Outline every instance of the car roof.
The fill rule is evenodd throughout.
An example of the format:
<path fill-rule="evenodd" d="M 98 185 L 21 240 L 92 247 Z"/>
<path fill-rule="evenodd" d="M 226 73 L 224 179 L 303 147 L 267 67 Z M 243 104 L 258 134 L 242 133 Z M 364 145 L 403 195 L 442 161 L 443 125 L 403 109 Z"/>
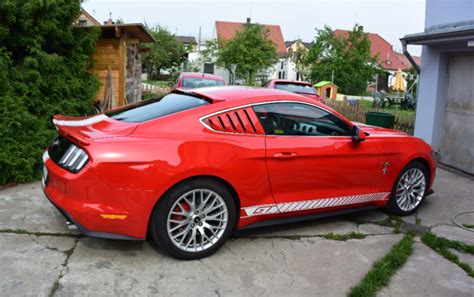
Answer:
<path fill-rule="evenodd" d="M 272 80 L 272 82 L 277 83 L 284 83 L 299 84 L 304 85 L 313 86 L 310 82 L 300 81 L 291 80 L 281 79 L 276 79 Z"/>
<path fill-rule="evenodd" d="M 196 111 L 200 117 L 228 109 L 231 109 L 250 105 L 274 102 L 278 102 L 293 101 L 317 106 L 338 116 L 350 125 L 352 125 L 350 121 L 342 115 L 330 107 L 315 100 L 299 94 L 276 89 L 240 86 L 218 86 L 214 87 L 210 87 L 191 89 L 181 89 L 179 88 L 172 91 L 174 93 L 186 94 L 192 96 L 200 97 L 213 103 L 202 107 L 205 109 L 197 109 Z"/>
<path fill-rule="evenodd" d="M 189 90 L 177 90 L 179 91 L 194 94 L 208 99 L 215 103 L 224 101 L 235 103 L 235 105 L 248 104 L 265 101 L 289 100 L 302 101 L 309 103 L 314 103 L 314 100 L 309 99 L 304 96 L 298 94 L 276 89 L 263 88 L 259 87 L 233 86 L 219 86 L 215 87 L 198 88 Z"/>
<path fill-rule="evenodd" d="M 223 79 L 221 76 L 210 74 L 205 73 L 187 72 L 182 72 L 180 75 L 181 78 L 204 78 L 214 80 L 224 81 L 224 77 Z"/>

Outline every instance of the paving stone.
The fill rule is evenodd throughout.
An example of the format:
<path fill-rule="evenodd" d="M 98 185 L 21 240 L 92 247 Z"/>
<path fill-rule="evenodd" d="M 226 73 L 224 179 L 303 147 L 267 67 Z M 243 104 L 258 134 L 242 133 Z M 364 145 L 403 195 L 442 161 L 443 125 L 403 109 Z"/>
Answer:
<path fill-rule="evenodd" d="M 377 295 L 381 297 L 390 296 L 415 296 L 446 297 L 444 296 L 460 297 L 464 296 L 471 297 L 474 291 L 474 283 L 473 278 L 469 277 L 463 270 L 456 265 L 445 259 L 430 248 L 420 242 L 416 242 L 414 246 L 414 252 L 411 256 L 408 261 L 392 278 L 388 287 L 385 288 Z"/>
<path fill-rule="evenodd" d="M 427 226 L 432 226 L 440 223 L 449 224 L 453 224 L 451 220 L 453 216 L 463 211 L 474 210 L 474 180 L 461 176 L 439 168 L 437 170 L 437 174 L 433 188 L 435 193 L 427 197 L 425 203 L 418 209 L 418 216 L 421 220 L 421 224 Z"/>
<path fill-rule="evenodd" d="M 473 254 L 461 252 L 455 249 L 450 249 L 451 252 L 459 257 L 460 261 L 461 261 L 469 265 L 474 269 L 474 256 Z"/>
<path fill-rule="evenodd" d="M 358 232 L 365 234 L 388 234 L 393 233 L 394 229 L 390 227 L 381 226 L 376 224 L 370 224 L 366 223 L 368 224 L 362 224 L 358 225 Z"/>
<path fill-rule="evenodd" d="M 329 218 L 319 219 L 296 223 L 281 225 L 245 230 L 241 231 L 239 235 L 246 237 L 251 237 L 266 236 L 270 237 L 279 236 L 304 236 L 321 235 L 329 233 L 344 234 L 357 231 L 357 226 L 355 223 L 346 220 L 339 216 Z"/>
<path fill-rule="evenodd" d="M 346 296 L 347 292 L 365 275 L 375 261 L 386 253 L 402 237 L 398 235 L 384 235 L 382 236 L 371 236 L 361 240 L 351 240 L 343 242 L 314 238 L 305 238 L 296 240 L 276 238 L 237 239 L 229 241 L 221 250 L 211 257 L 196 261 L 178 261 L 165 256 L 145 243 L 109 241 L 87 238 L 80 239 L 77 247 L 69 262 L 69 271 L 60 281 L 57 296 L 70 296 L 79 293 L 83 295 L 129 295 L 148 296 L 152 295 L 171 296 Z"/>
<path fill-rule="evenodd" d="M 470 231 L 465 230 L 456 226 L 446 225 L 441 225 L 436 227 L 432 228 L 431 232 L 438 236 L 453 240 L 461 241 L 468 244 L 474 244 L 474 233 Z"/>
<path fill-rule="evenodd" d="M 0 276 L 0 296 L 48 296 L 60 274 L 64 267 L 62 266 L 67 256 L 63 251 L 70 250 L 74 245 L 75 239 L 64 237 L 37 236 L 18 234 L 0 234 L 0 261 L 1 265 Z"/>
<path fill-rule="evenodd" d="M 62 216 L 49 201 L 44 195 L 42 191 L 40 182 L 34 182 L 20 185 L 0 191 L 0 229 L 19 229 L 31 232 L 69 233 L 65 224 L 65 220 Z"/>
<path fill-rule="evenodd" d="M 354 221 L 372 222 L 383 221 L 388 216 L 379 209 L 355 214 L 242 232 L 242 237 L 228 242 L 224 247 L 214 255 L 200 261 L 178 261 L 164 255 L 145 242 L 131 242 L 81 238 L 65 269 L 62 265 L 77 238 L 0 233 L 0 296 L 47 296 L 62 271 L 65 275 L 60 279 L 57 295 L 64 296 L 80 295 L 99 296 L 109 295 L 174 296 L 289 296 L 345 296 L 352 286 L 356 285 L 375 261 L 382 257 L 402 236 L 389 234 L 393 229 L 371 224 L 355 225 Z M 408 262 L 394 277 L 391 284 L 381 294 L 385 296 L 472 296 L 473 282 L 462 269 L 443 258 L 418 241 L 415 246 L 415 253 Z M 474 244 L 473 233 L 453 226 L 450 218 L 459 212 L 474 209 L 474 184 L 472 180 L 438 169 L 438 175 L 434 188 L 436 193 L 429 197 L 418 213 L 422 225 L 433 226 L 432 231 L 439 236 Z M 0 191 L 0 230 L 12 229 L 33 232 L 68 233 L 64 219 L 42 194 L 40 182 L 21 185 Z M 377 236 L 369 236 L 362 240 L 334 241 L 315 236 L 329 233 L 344 234 L 354 231 L 369 234 L 388 234 Z M 459 257 L 467 263 L 472 263 L 472 256 L 458 253 Z M 402 218 L 406 222 L 414 222 L 414 216 Z"/>

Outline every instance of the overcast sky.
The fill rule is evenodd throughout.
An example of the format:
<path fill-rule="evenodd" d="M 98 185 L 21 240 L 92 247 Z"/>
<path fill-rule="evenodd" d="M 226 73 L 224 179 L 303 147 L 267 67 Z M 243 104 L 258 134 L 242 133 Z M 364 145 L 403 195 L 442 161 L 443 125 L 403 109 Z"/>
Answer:
<path fill-rule="evenodd" d="M 314 40 L 315 28 L 322 28 L 325 24 L 334 29 L 351 29 L 356 22 L 364 26 L 365 31 L 379 34 L 392 44 L 396 50 L 401 50 L 400 38 L 406 34 L 424 31 L 424 16 L 425 0 L 368 0 L 358 1 L 354 0 L 312 1 L 251 0 L 239 1 L 232 0 L 210 1 L 157 1 L 85 0 L 83 7 L 101 23 L 109 17 L 110 11 L 113 19 L 121 18 L 127 23 L 146 22 L 150 25 L 160 25 L 164 26 L 177 35 L 188 35 L 198 37 L 199 27 L 201 27 L 203 39 L 215 37 L 214 24 L 216 20 L 244 22 L 247 17 L 251 17 L 252 21 L 263 24 L 280 24 L 285 41 L 300 38 L 306 41 Z M 410 51 L 414 54 L 420 54 L 421 48 L 417 47 L 410 47 Z"/>

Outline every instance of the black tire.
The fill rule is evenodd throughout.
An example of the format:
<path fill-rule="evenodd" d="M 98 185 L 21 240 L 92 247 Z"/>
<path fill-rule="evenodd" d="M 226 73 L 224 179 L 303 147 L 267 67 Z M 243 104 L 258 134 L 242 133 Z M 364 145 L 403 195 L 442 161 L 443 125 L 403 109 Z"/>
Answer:
<path fill-rule="evenodd" d="M 413 161 L 403 168 L 403 169 L 398 176 L 394 185 L 391 192 L 391 196 L 389 201 L 385 207 L 385 210 L 389 213 L 400 216 L 407 216 L 412 214 L 416 212 L 417 210 L 423 203 L 427 194 L 427 188 L 429 184 L 429 173 L 427 168 L 421 163 L 417 161 Z M 397 188 L 402 178 L 408 171 L 413 169 L 420 170 L 423 175 L 425 180 L 424 193 L 421 199 L 418 203 L 413 209 L 407 210 L 402 209 L 397 200 L 396 196 L 397 192 Z"/>
<path fill-rule="evenodd" d="M 160 198 L 152 213 L 150 223 L 150 232 L 153 239 L 163 251 L 175 258 L 185 260 L 189 260 L 200 259 L 211 255 L 219 249 L 231 235 L 234 230 L 236 223 L 236 213 L 235 204 L 231 193 L 225 185 L 217 180 L 209 178 L 197 178 L 178 184 L 167 192 L 164 196 Z M 176 201 L 185 194 L 197 189 L 203 189 L 215 192 L 221 197 L 227 209 L 227 222 L 224 231 L 218 240 L 205 250 L 199 251 L 186 251 L 178 247 L 169 234 L 168 229 L 168 216 Z"/>

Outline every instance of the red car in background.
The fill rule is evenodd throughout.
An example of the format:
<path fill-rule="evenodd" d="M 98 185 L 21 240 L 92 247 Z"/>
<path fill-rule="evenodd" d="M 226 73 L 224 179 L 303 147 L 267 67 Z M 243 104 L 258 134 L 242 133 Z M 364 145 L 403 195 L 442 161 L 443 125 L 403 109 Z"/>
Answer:
<path fill-rule="evenodd" d="M 175 85 L 174 84 L 174 89 L 192 89 L 205 87 L 218 86 L 222 86 L 226 85 L 224 78 L 216 75 L 202 73 L 183 72 L 179 76 Z"/>
<path fill-rule="evenodd" d="M 298 81 L 278 79 L 275 79 L 268 82 L 265 86 L 266 88 L 277 89 L 286 91 L 299 94 L 311 99 L 316 100 L 314 101 L 325 103 L 323 99 L 318 95 L 314 87 L 311 83 L 302 81 Z"/>
<path fill-rule="evenodd" d="M 409 215 L 416 211 L 430 192 L 435 176 L 435 165 L 432 148 L 422 140 L 399 131 L 353 123 L 334 110 L 309 98 L 283 91 L 262 88 L 216 87 L 190 90 L 175 90 L 167 95 L 118 108 L 99 115 L 83 118 L 55 115 L 53 122 L 59 134 L 43 155 L 43 191 L 60 212 L 85 235 L 106 238 L 142 240 L 152 237 L 168 254 L 181 259 L 196 259 L 210 255 L 221 247 L 235 229 L 308 219 L 364 209 L 382 207 L 397 215 Z"/>

